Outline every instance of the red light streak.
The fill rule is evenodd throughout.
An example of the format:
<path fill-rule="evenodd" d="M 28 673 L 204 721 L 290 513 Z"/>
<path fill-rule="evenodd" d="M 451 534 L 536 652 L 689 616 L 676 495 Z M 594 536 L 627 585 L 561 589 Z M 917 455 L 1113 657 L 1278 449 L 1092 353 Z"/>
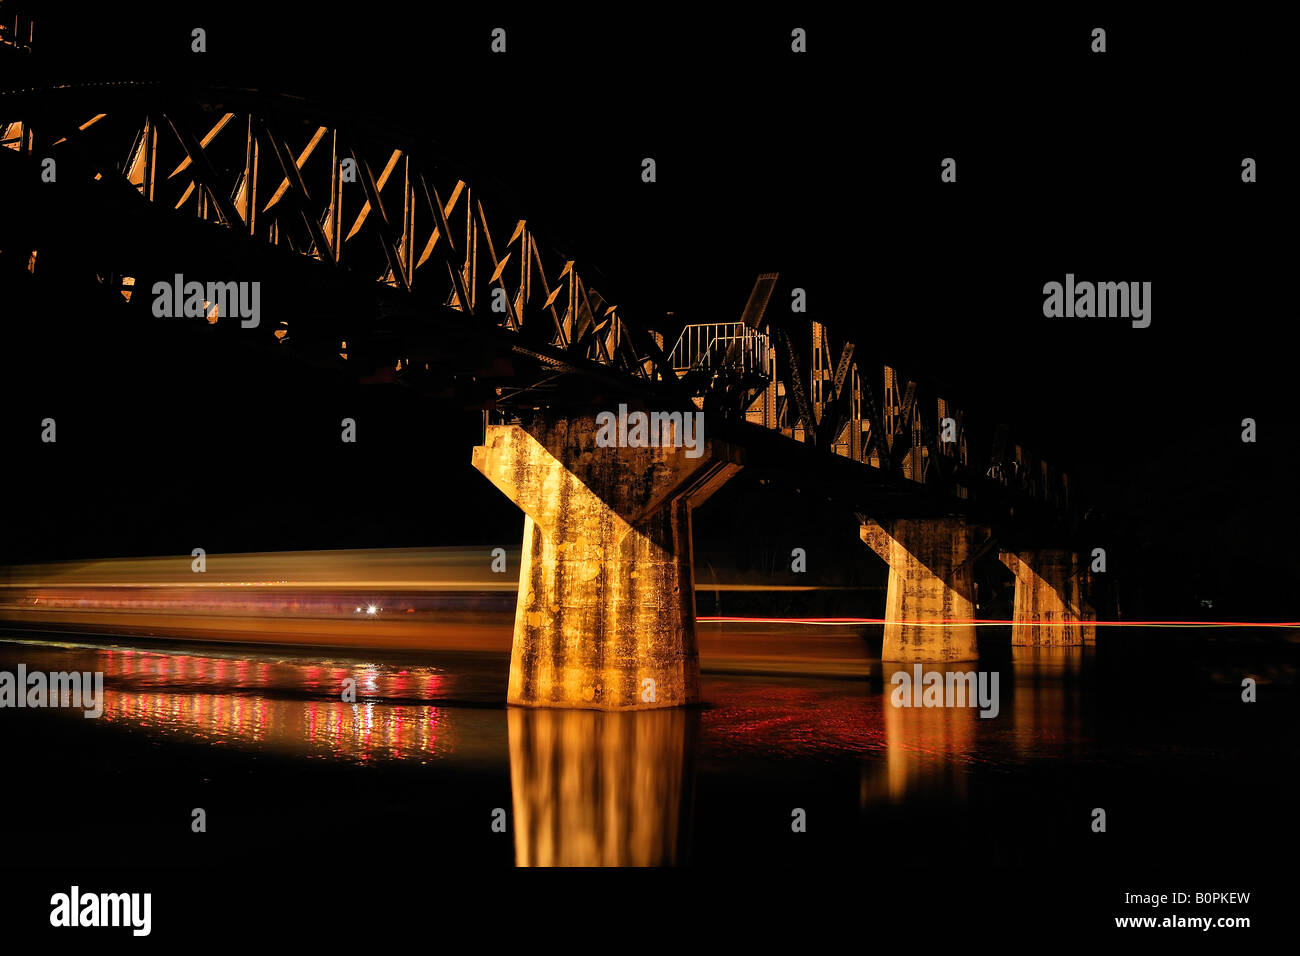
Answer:
<path fill-rule="evenodd" d="M 708 623 L 786 624 L 841 626 L 896 623 L 914 626 L 943 626 L 964 625 L 987 626 L 1033 626 L 1037 627 L 1085 625 L 1131 627 L 1177 627 L 1198 628 L 1221 627 L 1248 627 L 1300 629 L 1300 622 L 1234 622 L 1212 621 L 1021 621 L 986 619 L 905 620 L 892 622 L 881 618 L 787 618 L 708 616 L 697 616 L 697 622 Z"/>

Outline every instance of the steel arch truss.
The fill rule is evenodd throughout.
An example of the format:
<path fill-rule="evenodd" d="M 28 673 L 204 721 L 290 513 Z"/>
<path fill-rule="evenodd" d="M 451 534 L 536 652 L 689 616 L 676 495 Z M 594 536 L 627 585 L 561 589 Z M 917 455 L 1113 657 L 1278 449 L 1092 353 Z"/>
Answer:
<path fill-rule="evenodd" d="M 642 322 L 625 322 L 615 302 L 598 291 L 577 263 L 540 239 L 524 218 L 508 214 L 503 198 L 478 189 L 437 161 L 429 144 L 332 109 L 323 113 L 303 101 L 249 91 L 201 90 L 182 95 L 145 84 L 98 85 L 0 96 L 0 146 L 38 160 L 52 156 L 67 173 L 111 181 L 166 217 L 190 217 L 258 248 L 290 253 L 346 280 L 410 302 L 414 313 L 452 315 L 474 335 L 497 341 L 539 370 L 495 389 L 498 404 L 537 405 L 557 377 L 577 372 L 638 395 L 695 404 L 729 419 L 744 421 L 873 469 L 896 486 L 928 486 L 943 496 L 1033 500 L 1061 516 L 1075 505 L 1068 477 L 1011 439 L 1007 425 L 974 429 L 967 415 L 921 378 L 907 377 L 816 320 L 770 319 L 765 313 L 779 276 L 761 275 L 739 321 L 687 328 L 670 358 L 659 333 Z"/>
<path fill-rule="evenodd" d="M 102 111 L 112 96 L 102 96 L 99 109 L 34 110 L 30 115 L 0 115 L 0 145 L 36 156 L 58 157 L 72 152 L 89 159 L 96 177 L 120 177 L 148 202 L 318 261 L 330 268 L 437 303 L 512 334 L 551 357 L 600 366 L 644 382 L 676 381 L 653 333 L 639 332 L 625 323 L 616 304 L 596 289 L 575 260 L 559 255 L 536 235 L 525 219 L 504 215 L 504 203 L 487 197 L 431 159 L 429 148 L 398 135 L 385 136 L 355 124 L 318 120 L 276 98 L 249 96 L 142 97 L 135 89 L 121 106 Z"/>

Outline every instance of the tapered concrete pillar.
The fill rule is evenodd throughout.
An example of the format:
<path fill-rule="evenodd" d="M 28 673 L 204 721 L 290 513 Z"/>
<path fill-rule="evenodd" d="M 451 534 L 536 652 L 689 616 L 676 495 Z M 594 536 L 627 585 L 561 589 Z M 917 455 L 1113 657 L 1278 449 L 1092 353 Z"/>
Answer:
<path fill-rule="evenodd" d="M 1087 573 L 1086 566 L 1074 552 L 1055 549 L 1042 549 L 1033 551 L 1001 552 L 999 558 L 1015 575 L 1015 587 L 1012 641 L 1013 646 L 1074 646 L 1095 642 L 1095 613 L 1083 598 L 1083 576 Z"/>
<path fill-rule="evenodd" d="M 861 538 L 889 564 L 885 633 L 882 654 L 883 661 L 965 661 L 979 658 L 974 624 L 941 622 L 971 622 L 975 615 L 972 565 L 989 537 L 989 530 L 957 516 L 921 519 L 897 519 L 886 526 L 869 520 L 862 523 Z"/>
<path fill-rule="evenodd" d="M 484 445 L 473 449 L 473 465 L 526 513 L 508 693 L 509 704 L 618 710 L 679 706 L 699 700 L 690 511 L 741 468 L 736 450 L 710 441 L 694 459 L 682 447 L 597 447 L 594 416 L 514 425 L 488 426 Z"/>

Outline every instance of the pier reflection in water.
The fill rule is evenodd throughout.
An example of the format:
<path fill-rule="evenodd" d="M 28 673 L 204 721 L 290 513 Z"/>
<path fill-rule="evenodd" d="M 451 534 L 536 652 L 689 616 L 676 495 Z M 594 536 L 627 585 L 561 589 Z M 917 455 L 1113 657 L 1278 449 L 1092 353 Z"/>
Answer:
<path fill-rule="evenodd" d="M 1007 768 L 1033 759 L 1072 756 L 1085 749 L 1090 734 L 1083 720 L 1081 693 L 1086 657 L 1093 652 L 1083 647 L 1012 647 L 1010 660 L 924 664 L 921 672 L 942 674 L 944 691 L 951 684 L 962 693 L 946 706 L 894 706 L 895 675 L 904 675 L 914 684 L 915 664 L 887 663 L 882 666 L 882 688 L 877 700 L 884 729 L 885 757 L 883 767 L 868 761 L 863 764 L 862 807 L 881 801 L 899 803 L 917 795 L 965 801 L 968 786 L 979 769 Z M 997 673 L 996 716 L 981 717 L 977 688 L 979 673 Z M 970 701 L 962 702 L 966 685 L 954 678 L 971 672 L 977 675 Z"/>
<path fill-rule="evenodd" d="M 1130 659 L 1102 668 L 1094 648 L 1013 648 L 975 664 L 925 665 L 923 671 L 999 671 L 998 716 L 982 719 L 979 706 L 893 706 L 893 666 L 863 656 L 866 679 L 817 676 L 814 667 L 797 660 L 801 637 L 769 638 L 771 649 L 799 676 L 704 668 L 704 707 L 628 713 L 509 708 L 502 701 L 508 660 L 503 654 L 316 651 L 208 645 L 59 643 L 9 636 L 0 643 L 0 670 L 104 671 L 104 717 L 92 722 L 67 709 L 0 713 L 27 730 L 5 741 L 30 764 L 48 753 L 79 754 L 115 776 L 113 811 L 139 828 L 166 798 L 172 779 L 228 786 L 247 827 L 278 835 L 305 803 L 319 807 L 321 831 L 353 819 L 394 839 L 424 835 L 444 859 L 479 859 L 485 846 L 476 826 L 450 832 L 432 820 L 472 819 L 494 807 L 511 807 L 508 836 L 497 833 L 493 858 L 521 865 L 682 865 L 786 854 L 793 863 L 817 840 L 833 855 L 840 845 L 895 840 L 901 853 L 918 841 L 963 839 L 1023 863 L 1072 838 L 1064 803 L 1145 774 L 1155 788 L 1190 772 L 1179 760 L 1203 761 L 1245 741 L 1237 718 L 1240 672 L 1264 673 L 1247 657 L 1229 666 L 1217 657 L 1191 658 L 1177 680 L 1148 683 L 1133 695 Z M 42 804 L 25 796 L 9 809 L 32 818 L 34 839 L 67 828 L 68 814 L 44 822 Z M 810 825 L 806 838 L 787 844 L 769 842 L 790 831 L 791 808 L 808 806 Z M 118 852 L 127 860 L 153 852 L 123 825 Z M 1269 671 L 1274 700 L 1295 683 L 1290 664 Z M 249 799 L 239 776 L 253 769 L 272 784 Z M 1008 838 L 1025 812 L 1037 813 L 1033 839 Z M 356 814 L 355 800 L 388 807 L 386 814 Z M 50 777 L 54 792 L 76 792 L 75 783 Z M 356 681 L 357 703 L 342 700 L 343 684 Z M 1156 657 L 1161 669 L 1188 657 Z M 311 776 L 300 775 L 300 760 L 311 760 Z"/>
<path fill-rule="evenodd" d="M 678 709 L 610 713 L 584 710 L 509 708 L 508 722 L 516 859 L 519 866 L 658 866 L 685 861 L 699 719 L 698 711 Z"/>
<path fill-rule="evenodd" d="M 1010 684 L 1011 695 L 1010 712 L 1013 739 L 1019 755 L 1025 758 L 1075 756 L 1085 751 L 1089 733 L 1084 723 L 1082 690 L 1087 659 L 1084 647 L 1014 647 L 1010 648 L 1014 680 Z"/>
<path fill-rule="evenodd" d="M 894 706 L 892 699 L 899 686 L 893 683 L 895 673 L 914 677 L 914 665 L 889 663 L 882 666 L 883 684 L 879 699 L 886 750 L 883 772 L 877 771 L 874 785 L 870 774 L 864 776 L 863 807 L 879 800 L 902 802 L 909 794 L 946 792 L 960 799 L 966 796 L 966 763 L 975 757 L 980 721 L 978 706 L 910 706 L 911 686 L 906 687 L 909 706 Z M 955 674 L 976 669 L 975 662 L 957 664 L 925 664 L 923 673 Z"/>

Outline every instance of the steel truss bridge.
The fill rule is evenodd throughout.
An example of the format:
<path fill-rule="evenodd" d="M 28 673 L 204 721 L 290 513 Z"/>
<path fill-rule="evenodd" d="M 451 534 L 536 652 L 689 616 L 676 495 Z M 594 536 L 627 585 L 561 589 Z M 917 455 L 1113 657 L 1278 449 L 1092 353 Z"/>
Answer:
<path fill-rule="evenodd" d="M 704 409 L 712 432 L 744 446 L 753 463 L 853 501 L 865 511 L 968 514 L 1009 525 L 1029 523 L 1059 538 L 1079 532 L 1081 508 L 1067 474 L 1032 452 L 1029 441 L 984 408 L 970 415 L 918 370 L 903 371 L 813 316 L 791 312 L 788 283 L 775 273 L 760 274 L 737 319 L 676 328 L 668 317 L 641 314 L 589 265 L 566 255 L 489 184 L 481 186 L 422 136 L 300 98 L 256 90 L 206 87 L 181 90 L 150 83 L 117 82 L 0 92 L 0 256 L 36 275 L 52 264 L 82 271 L 119 298 L 125 314 L 151 323 L 152 286 L 174 278 L 262 281 L 264 319 L 252 330 L 214 312 L 206 318 L 216 332 L 252 337 L 309 361 L 345 369 L 364 382 L 402 382 L 438 395 L 450 392 L 499 419 L 536 409 L 624 399 L 657 408 Z M 42 181 L 53 160 L 54 183 Z"/>

